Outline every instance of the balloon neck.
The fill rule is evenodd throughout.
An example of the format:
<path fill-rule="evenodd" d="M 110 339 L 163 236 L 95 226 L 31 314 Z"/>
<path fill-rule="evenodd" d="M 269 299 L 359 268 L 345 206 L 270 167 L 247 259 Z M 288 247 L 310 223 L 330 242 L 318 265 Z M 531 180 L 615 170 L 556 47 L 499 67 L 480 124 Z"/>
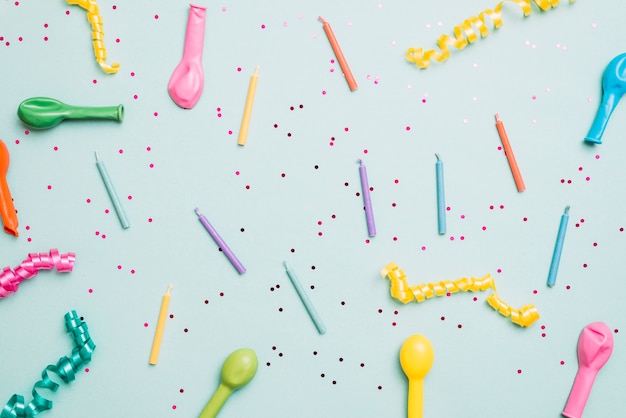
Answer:
<path fill-rule="evenodd" d="M 223 406 L 232 392 L 233 389 L 221 383 L 218 387 L 200 415 L 199 418 L 212 418 L 216 417 Z"/>
<path fill-rule="evenodd" d="M 563 416 L 570 418 L 578 418 L 582 417 L 583 412 L 597 374 L 597 371 L 586 367 L 579 367 L 565 407 L 562 413 Z"/>
<path fill-rule="evenodd" d="M 408 400 L 407 409 L 408 415 L 407 413 L 408 418 L 423 418 L 423 379 L 409 379 Z"/>
<path fill-rule="evenodd" d="M 585 141 L 591 143 L 598 144 L 602 144 L 602 136 L 612 113 L 622 96 L 611 92 L 605 92 L 601 103 L 598 109 L 596 116 L 587 136 L 585 137 Z"/>
<path fill-rule="evenodd" d="M 194 5 L 192 4 L 189 11 L 183 55 L 183 59 L 190 60 L 201 59 L 203 50 L 206 16 L 206 7 Z"/>
<path fill-rule="evenodd" d="M 122 121 L 124 116 L 124 108 L 121 104 L 117 106 L 99 107 L 75 107 L 68 111 L 66 117 L 68 119 L 107 119 L 111 120 Z"/>

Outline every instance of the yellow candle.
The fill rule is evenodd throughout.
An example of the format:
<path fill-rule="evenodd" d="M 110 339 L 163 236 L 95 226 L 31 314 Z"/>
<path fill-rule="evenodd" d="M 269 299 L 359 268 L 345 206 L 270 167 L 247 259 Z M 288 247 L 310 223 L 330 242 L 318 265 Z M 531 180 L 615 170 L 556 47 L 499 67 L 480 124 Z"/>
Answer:
<path fill-rule="evenodd" d="M 151 352 L 150 357 L 149 364 L 153 365 L 157 364 L 165 322 L 168 310 L 169 303 L 170 299 L 170 291 L 172 287 L 171 283 L 168 287 L 166 292 L 163 297 L 156 329 Z"/>
<path fill-rule="evenodd" d="M 248 129 L 255 95 L 256 87 L 258 79 L 258 72 L 259 66 L 257 66 L 254 73 L 251 77 L 244 111 L 238 140 L 238 144 L 242 146 L 246 144 Z"/>

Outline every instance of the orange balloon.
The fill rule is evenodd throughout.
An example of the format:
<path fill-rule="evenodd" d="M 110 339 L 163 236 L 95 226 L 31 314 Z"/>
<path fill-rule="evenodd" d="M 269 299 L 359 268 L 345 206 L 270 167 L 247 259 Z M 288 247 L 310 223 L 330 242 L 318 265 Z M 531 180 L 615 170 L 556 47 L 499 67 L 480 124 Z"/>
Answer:
<path fill-rule="evenodd" d="M 6 179 L 6 175 L 10 162 L 10 158 L 8 149 L 2 140 L 0 140 L 0 216 L 4 225 L 4 231 L 9 234 L 16 236 L 18 236 L 18 230 L 17 232 L 18 223 L 17 214 L 14 207 L 12 198 Z"/>

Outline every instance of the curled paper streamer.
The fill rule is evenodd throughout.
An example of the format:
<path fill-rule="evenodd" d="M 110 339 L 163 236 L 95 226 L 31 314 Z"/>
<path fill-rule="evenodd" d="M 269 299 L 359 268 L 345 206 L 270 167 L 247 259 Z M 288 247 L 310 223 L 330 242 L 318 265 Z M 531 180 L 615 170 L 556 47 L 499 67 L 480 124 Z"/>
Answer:
<path fill-rule="evenodd" d="M 492 289 L 493 293 L 487 297 L 486 302 L 495 310 L 505 317 L 510 317 L 513 323 L 522 327 L 530 327 L 539 317 L 536 307 L 532 304 L 525 305 L 518 309 L 512 307 L 503 301 L 497 294 L 494 280 L 492 276 L 488 274 L 482 278 L 462 278 L 454 281 L 446 280 L 434 283 L 422 284 L 415 286 L 409 286 L 404 271 L 394 263 L 390 263 L 381 270 L 381 276 L 389 279 L 391 283 L 390 292 L 391 296 L 405 304 L 414 300 L 420 303 L 429 298 L 460 292 L 474 292 Z"/>
<path fill-rule="evenodd" d="M 66 0 L 68 4 L 79 6 L 87 11 L 87 16 L 92 28 L 92 35 L 93 45 L 96 61 L 105 72 L 110 74 L 118 72 L 120 66 L 119 63 L 114 63 L 110 65 L 105 62 L 106 58 L 106 50 L 103 39 L 104 35 L 102 18 L 99 13 L 99 9 L 96 3 L 96 0 Z"/>
<path fill-rule="evenodd" d="M 0 299 L 9 296 L 17 291 L 19 285 L 23 280 L 31 278 L 38 274 L 39 270 L 45 269 L 49 270 L 55 267 L 58 272 L 71 272 L 75 261 L 75 253 L 59 254 L 58 249 L 51 249 L 49 253 L 30 253 L 27 259 L 13 270 L 6 266 L 0 273 Z"/>
<path fill-rule="evenodd" d="M 74 380 L 77 371 L 90 362 L 95 346 L 88 332 L 87 324 L 72 310 L 65 314 L 64 318 L 66 330 L 70 333 L 74 345 L 71 355 L 60 358 L 55 365 L 48 365 L 41 373 L 42 379 L 35 383 L 32 390 L 33 400 L 26 405 L 22 395 L 14 394 L 3 408 L 0 414 L 0 418 L 12 418 L 33 417 L 41 412 L 52 408 L 53 402 L 39 394 L 37 390 L 46 389 L 56 393 L 60 385 L 51 379 L 50 374 L 56 374 L 63 382 L 68 383 Z"/>
<path fill-rule="evenodd" d="M 496 5 L 494 9 L 486 9 L 480 12 L 478 16 L 473 16 L 466 19 L 460 24 L 453 28 L 454 38 L 444 33 L 437 41 L 437 45 L 440 51 L 432 50 L 425 51 L 421 48 L 408 48 L 406 55 L 407 60 L 416 64 L 419 68 L 424 69 L 429 67 L 431 58 L 441 63 L 450 57 L 449 45 L 459 49 L 463 49 L 469 44 L 473 43 L 480 38 L 486 37 L 489 33 L 488 26 L 486 20 L 487 16 L 493 24 L 495 30 L 502 26 L 502 18 L 501 14 L 502 8 L 505 2 L 512 2 L 521 8 L 525 17 L 532 14 L 531 1 L 537 4 L 541 11 L 546 11 L 559 5 L 560 0 L 503 0 Z M 568 0 L 572 3 L 576 0 Z"/>

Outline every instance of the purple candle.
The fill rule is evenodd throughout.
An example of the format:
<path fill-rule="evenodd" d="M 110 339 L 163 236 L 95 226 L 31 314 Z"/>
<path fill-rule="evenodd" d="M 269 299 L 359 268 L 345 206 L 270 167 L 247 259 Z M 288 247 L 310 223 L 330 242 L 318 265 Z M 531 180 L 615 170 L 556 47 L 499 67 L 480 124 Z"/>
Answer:
<path fill-rule="evenodd" d="M 199 220 L 228 259 L 236 270 L 241 274 L 245 273 L 246 269 L 234 254 L 215 229 L 210 223 L 205 216 L 200 213 L 198 208 L 194 208 Z"/>
<path fill-rule="evenodd" d="M 360 158 L 358 161 L 360 165 L 359 170 L 361 182 L 365 211 L 368 234 L 370 237 L 374 237 L 376 235 L 376 231 L 371 200 L 369 183 L 368 182 L 366 167 Z"/>

